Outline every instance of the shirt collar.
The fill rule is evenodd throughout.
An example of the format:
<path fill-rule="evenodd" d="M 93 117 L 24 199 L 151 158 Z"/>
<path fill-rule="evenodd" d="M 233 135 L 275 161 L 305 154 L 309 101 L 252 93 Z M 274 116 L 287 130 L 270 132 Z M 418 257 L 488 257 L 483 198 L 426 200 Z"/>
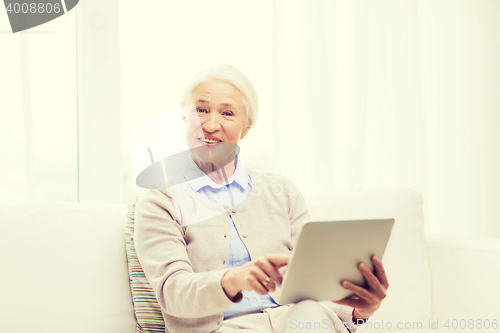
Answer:
<path fill-rule="evenodd" d="M 221 186 L 221 184 L 217 184 L 210 179 L 196 164 L 191 158 L 188 164 L 184 171 L 184 177 L 194 191 L 197 192 L 202 188 L 206 186 L 209 186 L 215 189 L 219 189 Z M 250 183 L 251 186 L 251 181 L 250 177 L 247 173 L 241 154 L 236 156 L 235 161 L 236 169 L 232 176 L 229 178 L 227 183 L 223 183 L 226 185 L 235 182 L 245 190 Z"/>

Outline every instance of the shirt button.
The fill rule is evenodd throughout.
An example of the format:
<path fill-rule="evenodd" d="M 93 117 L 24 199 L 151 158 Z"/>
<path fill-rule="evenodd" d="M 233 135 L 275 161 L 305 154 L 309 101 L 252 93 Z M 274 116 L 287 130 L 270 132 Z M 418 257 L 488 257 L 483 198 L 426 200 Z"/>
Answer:
<path fill-rule="evenodd" d="M 231 240 L 234 240 L 236 238 L 233 236 L 232 235 Z"/>
<path fill-rule="evenodd" d="M 223 260 L 223 264 L 227 263 L 225 262 L 227 261 Z"/>
<path fill-rule="evenodd" d="M 239 261 L 235 264 L 238 266 L 242 265 L 241 264 L 241 262 Z"/>
<path fill-rule="evenodd" d="M 220 190 L 223 191 L 225 190 L 225 187 L 221 187 Z"/>
<path fill-rule="evenodd" d="M 231 211 L 233 214 L 236 213 L 236 209 L 232 209 Z"/>
<path fill-rule="evenodd" d="M 257 298 L 253 298 L 252 300 L 254 303 L 257 302 Z"/>

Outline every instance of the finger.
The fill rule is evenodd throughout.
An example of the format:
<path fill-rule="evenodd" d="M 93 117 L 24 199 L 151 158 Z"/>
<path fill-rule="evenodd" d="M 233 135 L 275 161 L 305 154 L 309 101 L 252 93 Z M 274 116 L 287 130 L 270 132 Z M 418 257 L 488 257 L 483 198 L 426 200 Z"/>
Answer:
<path fill-rule="evenodd" d="M 268 293 L 268 290 L 260 283 L 256 277 L 252 277 L 254 278 L 249 278 L 247 281 L 251 289 L 252 290 L 256 291 L 259 295 L 264 295 Z"/>
<path fill-rule="evenodd" d="M 276 289 L 276 284 L 273 279 L 269 278 L 269 280 L 262 281 L 261 282 L 265 288 L 269 291 L 275 291 Z M 267 281 L 267 283 L 265 282 Z"/>
<path fill-rule="evenodd" d="M 274 281 L 280 285 L 281 285 L 283 278 L 282 274 L 280 273 L 278 269 L 273 263 L 273 262 L 268 259 L 267 256 L 263 256 L 265 257 L 258 258 L 255 263 L 267 276 L 271 277 Z M 288 255 L 281 255 L 284 256 L 288 257 Z"/>
<path fill-rule="evenodd" d="M 369 291 L 362 287 L 356 285 L 348 281 L 343 281 L 341 285 L 344 288 L 351 291 L 362 299 L 361 301 L 364 300 L 371 304 L 377 303 L 379 301 L 375 299 L 375 297 Z"/>
<path fill-rule="evenodd" d="M 359 264 L 359 268 L 365 278 L 367 282 L 370 287 L 371 292 L 376 294 L 380 301 L 386 297 L 386 289 L 380 282 L 377 276 L 375 276 L 367 266 L 363 263 Z"/>
<path fill-rule="evenodd" d="M 378 257 L 374 256 L 372 258 L 372 263 L 374 264 L 376 272 L 376 275 L 382 286 L 387 290 L 389 285 L 386 273 L 381 260 Z"/>
<path fill-rule="evenodd" d="M 264 264 L 260 261 L 258 260 L 257 259 L 255 264 L 250 271 L 251 275 L 253 275 L 256 279 L 266 291 L 266 293 L 270 291 L 274 291 L 275 289 L 275 285 L 270 276 L 264 271 L 263 272 L 262 268 L 258 266 Z M 272 264 L 271 266 L 268 262 L 267 265 L 272 268 Z"/>
<path fill-rule="evenodd" d="M 279 268 L 288 264 L 290 256 L 289 254 L 269 254 L 264 256 L 271 264 L 278 268 Z"/>
<path fill-rule="evenodd" d="M 358 264 L 358 268 L 365 278 L 371 290 L 377 294 L 381 299 L 385 298 L 385 288 L 383 288 L 380 282 L 377 277 L 373 274 L 366 264 L 362 263 Z"/>

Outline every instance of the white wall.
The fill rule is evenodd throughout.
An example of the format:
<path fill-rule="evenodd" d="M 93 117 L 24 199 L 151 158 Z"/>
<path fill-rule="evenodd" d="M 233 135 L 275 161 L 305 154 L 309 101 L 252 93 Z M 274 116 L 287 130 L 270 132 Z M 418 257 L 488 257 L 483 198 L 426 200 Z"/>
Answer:
<path fill-rule="evenodd" d="M 424 118 L 426 126 L 425 139 L 428 185 L 428 203 L 432 216 L 431 230 L 462 235 L 479 235 L 500 238 L 500 118 L 500 1 L 469 0 L 451 1 L 439 0 L 434 1 L 419 1 L 418 5 Z"/>
<path fill-rule="evenodd" d="M 74 12 L 27 31 L 12 34 L 7 14 L 4 10 L 0 10 L 0 113 L 2 120 L 0 124 L 0 203 L 7 204 L 27 202 L 76 201 L 78 196 L 77 179 L 76 63 L 75 30 L 75 17 Z"/>
<path fill-rule="evenodd" d="M 128 162 L 128 134 L 139 125 L 156 116 L 179 108 L 181 95 L 189 79 L 203 69 L 222 63 L 228 63 L 242 70 L 250 79 L 258 91 L 260 112 L 257 124 L 241 142 L 247 164 L 251 165 L 254 160 L 267 160 L 273 153 L 272 141 L 273 87 L 273 10 L 271 1 L 263 0 L 247 2 L 222 0 L 212 1 L 153 1 L 147 6 L 139 6 L 132 2 L 120 3 L 121 92 L 122 151 L 127 162 L 125 202 L 144 191 L 135 185 Z"/>
<path fill-rule="evenodd" d="M 144 191 L 135 185 L 128 158 L 127 137 L 132 130 L 149 119 L 179 107 L 181 93 L 188 79 L 199 70 L 220 63 L 231 63 L 248 75 L 258 90 L 260 111 L 258 124 L 241 143 L 247 166 L 299 169 L 315 158 L 316 165 L 359 166 L 377 173 L 370 178 L 355 180 L 364 186 L 404 185 L 423 192 L 429 231 L 500 237 L 500 153 L 500 2 L 494 0 L 330 1 L 293 2 L 269 1 L 152 1 L 146 6 L 131 2 L 84 0 L 73 11 L 47 24 L 16 34 L 10 34 L 6 12 L 0 12 L 0 111 L 5 121 L 0 123 L 0 203 L 63 201 L 106 202 L 127 202 Z M 290 175 L 299 183 L 321 181 L 317 179 Z M 321 141 L 322 133 L 330 131 L 329 139 Z M 305 13 L 318 20 L 302 20 Z M 332 78 L 325 84 L 324 73 Z"/>

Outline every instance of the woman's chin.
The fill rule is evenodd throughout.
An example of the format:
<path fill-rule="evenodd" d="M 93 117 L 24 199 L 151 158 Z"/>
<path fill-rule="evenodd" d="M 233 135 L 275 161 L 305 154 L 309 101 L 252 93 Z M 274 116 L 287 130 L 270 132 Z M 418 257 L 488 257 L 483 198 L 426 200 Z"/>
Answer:
<path fill-rule="evenodd" d="M 228 142 L 223 142 L 213 145 L 205 145 L 191 148 L 191 152 L 195 160 L 195 162 L 205 164 L 214 164 L 214 168 L 218 169 L 234 161 L 235 155 L 239 153 L 239 146 L 236 144 Z"/>

